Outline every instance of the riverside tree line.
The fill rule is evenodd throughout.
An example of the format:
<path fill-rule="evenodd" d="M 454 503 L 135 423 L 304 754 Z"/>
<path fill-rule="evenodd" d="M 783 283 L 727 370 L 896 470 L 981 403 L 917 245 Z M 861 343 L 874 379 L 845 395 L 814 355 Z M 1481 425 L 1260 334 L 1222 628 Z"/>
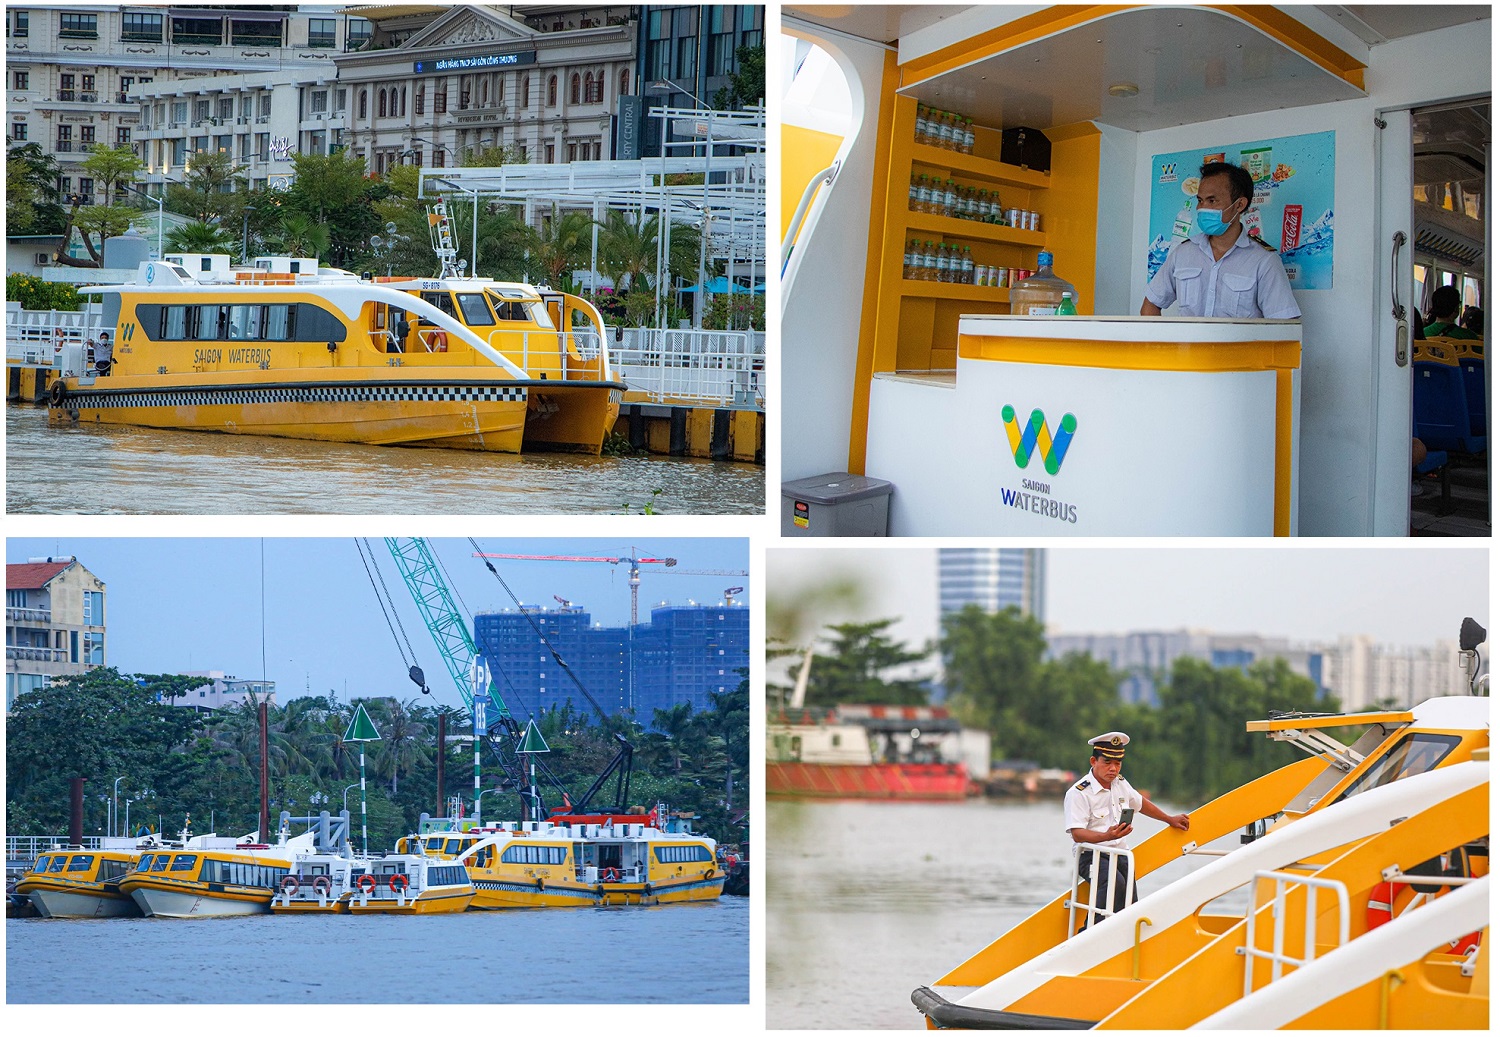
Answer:
<path fill-rule="evenodd" d="M 1123 676 L 1105 663 L 1077 653 L 1047 660 L 1044 624 L 1013 607 L 992 614 L 972 605 L 944 616 L 938 643 L 914 652 L 892 641 L 887 632 L 895 619 L 829 626 L 822 638 L 829 650 L 813 655 L 805 701 L 809 707 L 859 702 L 926 706 L 931 682 L 914 668 L 937 650 L 942 655 L 948 707 L 967 726 L 990 732 L 995 758 L 1031 760 L 1042 766 L 1082 771 L 1087 768 L 1088 739 L 1104 731 L 1122 730 L 1132 737 L 1126 768 L 1132 784 L 1179 803 L 1201 803 L 1302 756 L 1295 748 L 1245 731 L 1245 721 L 1265 718 L 1270 711 L 1336 712 L 1339 704 L 1279 659 L 1260 661 L 1245 669 L 1217 668 L 1191 658 L 1176 659 L 1159 688 L 1160 706 L 1121 702 L 1118 689 Z"/>
<path fill-rule="evenodd" d="M 69 828 L 69 778 L 86 777 L 84 833 L 103 834 L 116 777 L 123 820 L 125 798 L 131 798 L 130 829 L 161 826 L 174 836 L 189 815 L 195 834 L 243 835 L 258 827 L 260 754 L 258 710 L 251 704 L 205 712 L 166 703 L 204 685 L 203 679 L 178 675 L 123 675 L 111 667 L 56 679 L 49 687 L 18 696 L 7 722 L 7 834 L 56 835 Z M 363 704 L 382 738 L 365 744 L 370 848 L 390 848 L 398 837 L 416 830 L 421 812 L 437 814 L 437 717 L 449 714 L 444 794 L 464 796 L 466 811 L 473 810 L 473 753 L 467 714 L 414 699 L 371 697 L 342 702 L 329 693 L 270 706 L 267 750 L 272 820 L 284 809 L 296 817 L 343 809 L 346 793 L 351 816 L 359 817 L 359 744 L 342 740 L 357 704 Z M 566 707 L 542 714 L 537 723 L 552 751 L 541 758 L 576 803 L 615 754 L 617 733 L 636 746 L 629 807 L 665 802 L 672 811 L 696 814 L 695 829 L 724 842 L 739 842 L 744 834 L 732 821 L 747 806 L 749 761 L 748 680 L 734 691 L 711 695 L 712 709 L 695 713 L 690 703 L 655 712 L 652 731 L 619 714 L 597 723 Z M 520 800 L 485 750 L 481 788 L 498 790 L 483 797 L 483 817 L 496 820 L 519 820 Z M 549 807 L 561 805 L 560 793 L 538 784 Z"/>

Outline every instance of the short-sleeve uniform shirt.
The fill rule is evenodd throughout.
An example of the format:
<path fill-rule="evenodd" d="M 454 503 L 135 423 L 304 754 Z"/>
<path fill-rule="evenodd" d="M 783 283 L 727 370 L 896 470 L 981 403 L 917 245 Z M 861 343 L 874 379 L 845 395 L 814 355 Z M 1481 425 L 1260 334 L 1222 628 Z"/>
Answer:
<path fill-rule="evenodd" d="M 1208 237 L 1198 231 L 1171 248 L 1164 263 L 1146 289 L 1146 299 L 1164 310 L 1176 301 L 1179 316 L 1290 319 L 1302 316 L 1278 253 L 1252 239 L 1243 228 L 1233 247 L 1216 263 Z"/>
<path fill-rule="evenodd" d="M 1121 812 L 1125 807 L 1140 811 L 1144 798 L 1121 776 L 1117 776 L 1108 789 L 1103 788 L 1091 772 L 1068 789 L 1064 802 L 1066 832 L 1079 827 L 1093 831 L 1103 831 L 1118 824 Z M 1101 845 L 1113 847 L 1125 846 L 1125 839 L 1109 840 Z"/>

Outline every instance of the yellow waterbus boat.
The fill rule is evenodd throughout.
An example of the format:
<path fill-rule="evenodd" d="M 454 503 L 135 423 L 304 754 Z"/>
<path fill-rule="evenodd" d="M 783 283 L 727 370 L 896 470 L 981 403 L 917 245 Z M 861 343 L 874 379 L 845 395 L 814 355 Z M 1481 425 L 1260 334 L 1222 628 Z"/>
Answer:
<path fill-rule="evenodd" d="M 119 881 L 121 890 L 129 894 L 146 916 L 168 918 L 218 917 L 269 913 L 271 902 L 283 879 L 289 874 L 294 856 L 313 850 L 314 832 L 287 838 L 285 832 L 276 845 L 258 843 L 254 834 L 238 840 L 214 835 L 191 836 L 185 831 L 180 846 L 143 853 L 136 867 Z"/>
<path fill-rule="evenodd" d="M 509 822 L 462 831 L 443 831 L 405 837 L 397 849 L 422 848 L 427 855 L 460 861 L 466 868 L 476 890 L 470 909 L 651 905 L 716 900 L 722 893 L 727 873 L 717 864 L 714 839 L 684 831 L 666 831 L 656 826 L 654 815 L 561 815 L 554 821 Z"/>
<path fill-rule="evenodd" d="M 1130 850 L 1083 849 L 1124 858 L 1130 876 L 1173 876 L 1161 888 L 1118 911 L 1089 908 L 1095 899 L 1082 881 L 912 998 L 930 1028 L 1012 1029 L 1329 1028 L 1484 1028 L 1488 1027 L 1489 713 L 1487 696 L 1438 697 L 1402 712 L 1276 717 L 1246 727 L 1309 748 L 1317 757 L 1279 769 L 1193 811 L 1189 832 L 1166 828 Z M 1358 724 L 1368 729 L 1348 747 L 1324 732 Z M 1470 620 L 1459 640 L 1481 683 Z M 1217 848 L 1208 844 L 1238 834 L 1241 845 Z"/>
<path fill-rule="evenodd" d="M 135 283 L 83 289 L 103 296 L 103 327 L 113 338 L 113 364 L 107 376 L 92 372 L 59 378 L 48 387 L 50 424 L 110 423 L 384 445 L 426 446 L 509 452 L 543 448 L 597 454 L 617 415 L 625 383 L 615 380 L 605 345 L 604 320 L 590 301 L 524 284 L 453 275 L 430 279 L 366 279 L 304 259 L 258 258 L 254 269 L 232 270 L 228 256 L 185 254 L 140 264 Z"/>
<path fill-rule="evenodd" d="M 131 896 L 119 888 L 122 878 L 135 867 L 142 852 L 134 839 L 105 838 L 102 848 L 67 847 L 51 850 L 39 855 L 32 867 L 16 884 L 15 892 L 27 897 L 41 916 L 53 918 L 81 918 L 139 916 L 143 913 Z"/>

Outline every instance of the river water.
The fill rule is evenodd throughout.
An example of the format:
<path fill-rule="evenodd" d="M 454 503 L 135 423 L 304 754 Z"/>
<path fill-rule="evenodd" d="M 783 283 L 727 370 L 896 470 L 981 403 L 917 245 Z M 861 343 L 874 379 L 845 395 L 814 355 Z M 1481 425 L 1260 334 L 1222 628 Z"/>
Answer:
<path fill-rule="evenodd" d="M 766 512 L 766 469 L 750 464 L 670 457 L 596 458 L 565 454 L 513 455 L 456 450 L 384 447 L 108 425 L 73 429 L 48 428 L 45 407 L 6 405 L 6 504 L 11 514 L 640 514 L 649 505 L 654 513 L 670 515 L 752 515 Z"/>
<path fill-rule="evenodd" d="M 725 897 L 710 903 L 637 908 L 471 912 L 417 917 L 304 915 L 198 919 L 6 920 L 6 995 L 9 1004 L 271 1004 L 289 1006 L 332 1004 L 693 1004 L 749 1004 L 749 898 Z M 490 1029 L 514 1032 L 515 1018 L 493 1020 Z M 454 1021 L 443 1030 L 471 1030 L 474 1021 Z M 555 1032 L 577 1032 L 561 1022 Z"/>
<path fill-rule="evenodd" d="M 1057 896 L 1068 885 L 1071 854 L 1059 800 L 1026 803 L 973 800 L 961 803 L 767 802 L 766 977 L 767 1024 L 770 1029 L 922 1029 L 923 1018 L 910 1001 L 912 991 L 939 978 Z M 1182 873 L 1173 863 L 1139 883 L 1142 897 Z M 1135 845 L 1165 826 L 1139 815 L 1130 844 Z"/>

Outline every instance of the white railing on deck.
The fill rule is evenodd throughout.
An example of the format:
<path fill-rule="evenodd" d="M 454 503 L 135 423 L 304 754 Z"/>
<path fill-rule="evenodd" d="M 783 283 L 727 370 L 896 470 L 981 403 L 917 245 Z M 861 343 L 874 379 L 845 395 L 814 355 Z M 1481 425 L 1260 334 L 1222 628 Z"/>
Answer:
<path fill-rule="evenodd" d="M 610 346 L 616 378 L 625 381 L 632 391 L 642 392 L 655 402 L 682 401 L 760 409 L 764 406 L 765 345 L 763 332 L 738 331 L 623 329 L 620 340 Z"/>
<path fill-rule="evenodd" d="M 6 364 L 58 369 L 61 374 L 79 375 L 85 362 L 84 348 L 87 338 L 96 336 L 100 329 L 101 315 L 98 306 L 91 306 L 79 311 L 33 311 L 21 309 L 18 303 L 6 303 Z"/>

